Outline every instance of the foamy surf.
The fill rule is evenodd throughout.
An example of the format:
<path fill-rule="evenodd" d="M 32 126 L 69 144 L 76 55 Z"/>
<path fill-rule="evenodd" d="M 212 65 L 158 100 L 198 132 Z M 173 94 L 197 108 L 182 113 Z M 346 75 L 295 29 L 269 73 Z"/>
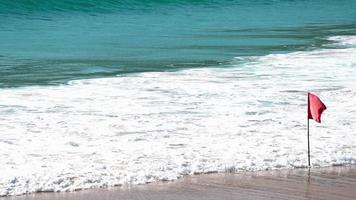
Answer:
<path fill-rule="evenodd" d="M 350 36 L 352 37 L 348 36 L 332 36 L 334 37 L 329 37 L 329 40 L 332 41 L 336 42 L 338 44 L 346 46 L 351 46 L 355 47 L 356 45 L 356 37 Z"/>
<path fill-rule="evenodd" d="M 185 175 L 197 173 L 254 170 L 301 167 L 307 164 L 306 143 L 306 91 L 313 91 L 321 97 L 328 107 L 322 118 L 322 124 L 311 123 L 311 159 L 313 166 L 326 166 L 344 164 L 356 164 L 356 138 L 354 132 L 356 128 L 356 106 L 353 101 L 356 94 L 355 72 L 356 62 L 356 49 L 348 46 L 343 49 L 326 49 L 285 54 L 276 54 L 252 58 L 246 64 L 227 69 L 197 69 L 174 72 L 144 73 L 120 77 L 71 81 L 68 85 L 28 87 L 13 89 L 1 89 L 0 102 L 0 196 L 13 195 L 44 191 L 71 191 L 88 188 L 112 186 L 126 184 L 139 184 L 162 180 L 173 180 Z M 355 36 L 339 36 L 342 40 L 355 41 Z"/>

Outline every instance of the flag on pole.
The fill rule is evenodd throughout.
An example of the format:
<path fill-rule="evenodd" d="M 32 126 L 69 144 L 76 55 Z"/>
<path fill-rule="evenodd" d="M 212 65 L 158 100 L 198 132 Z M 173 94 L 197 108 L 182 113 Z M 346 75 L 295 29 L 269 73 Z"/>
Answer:
<path fill-rule="evenodd" d="M 321 115 L 324 110 L 326 110 L 326 107 L 322 101 L 315 95 L 311 93 L 308 93 L 308 119 L 312 119 L 319 123 L 321 122 Z"/>

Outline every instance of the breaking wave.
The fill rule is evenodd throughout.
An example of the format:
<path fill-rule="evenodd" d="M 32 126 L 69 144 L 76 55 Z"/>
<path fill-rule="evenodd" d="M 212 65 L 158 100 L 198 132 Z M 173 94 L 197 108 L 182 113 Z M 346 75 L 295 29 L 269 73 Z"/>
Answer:
<path fill-rule="evenodd" d="M 356 58 L 356 49 L 349 46 L 350 41 L 355 41 L 355 36 L 339 36 L 331 39 L 342 42 L 347 41 L 347 47 L 340 49 L 325 49 L 284 54 L 274 54 L 258 57 L 249 57 L 250 61 L 232 68 L 216 69 L 194 69 L 175 72 L 163 72 L 141 73 L 110 78 L 71 81 L 68 85 L 27 87 L 12 89 L 1 89 L 0 102 L 0 196 L 15 195 L 44 191 L 70 191 L 87 188 L 113 186 L 127 184 L 139 184 L 162 180 L 173 180 L 185 175 L 210 172 L 238 171 L 302 167 L 307 164 L 306 143 L 306 91 L 313 91 L 324 101 L 328 109 L 323 115 L 321 124 L 311 123 L 311 159 L 313 166 L 325 166 L 356 163 L 356 138 L 354 132 L 356 128 L 356 107 L 354 100 L 356 93 Z"/>

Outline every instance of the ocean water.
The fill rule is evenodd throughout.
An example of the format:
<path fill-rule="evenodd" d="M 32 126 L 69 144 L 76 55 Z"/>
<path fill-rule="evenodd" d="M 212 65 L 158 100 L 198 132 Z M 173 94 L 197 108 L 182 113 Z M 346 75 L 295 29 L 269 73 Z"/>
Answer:
<path fill-rule="evenodd" d="M 88 188 L 147 183 L 162 180 L 174 180 L 184 175 L 212 172 L 228 172 L 303 167 L 307 165 L 306 110 L 306 91 L 312 91 L 322 99 L 328 108 L 323 115 L 321 124 L 311 122 L 311 159 L 313 166 L 356 164 L 356 105 L 353 100 L 356 95 L 356 1 L 316 1 L 268 0 L 241 1 L 176 0 L 144 1 L 46 0 L 18 1 L 3 0 L 0 5 L 0 196 L 15 195 L 47 191 L 71 191 Z"/>

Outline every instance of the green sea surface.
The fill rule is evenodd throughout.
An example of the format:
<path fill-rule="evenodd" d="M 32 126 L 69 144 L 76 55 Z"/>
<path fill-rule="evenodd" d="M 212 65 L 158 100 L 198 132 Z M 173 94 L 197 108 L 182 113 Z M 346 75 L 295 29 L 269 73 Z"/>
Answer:
<path fill-rule="evenodd" d="M 236 67 L 235 58 L 307 50 L 321 48 L 336 48 L 327 46 L 327 37 L 341 35 L 354 35 L 356 31 L 356 1 L 352 0 L 267 0 L 224 0 L 220 1 L 214 0 L 157 0 L 153 1 L 123 0 L 2 0 L 0 6 L 0 87 L 17 87 L 35 85 L 65 84 L 70 80 L 105 77 L 152 71 L 173 71 L 188 68 L 211 67 Z"/>

